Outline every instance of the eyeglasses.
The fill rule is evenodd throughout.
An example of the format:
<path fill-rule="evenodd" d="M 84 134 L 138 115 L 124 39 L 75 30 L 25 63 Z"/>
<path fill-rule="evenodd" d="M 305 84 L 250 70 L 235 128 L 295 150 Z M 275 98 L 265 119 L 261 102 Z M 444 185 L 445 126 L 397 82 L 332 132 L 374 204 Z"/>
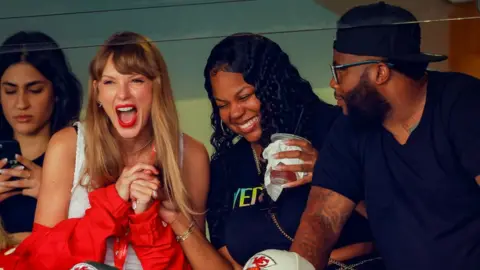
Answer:
<path fill-rule="evenodd" d="M 346 64 L 338 65 L 330 65 L 332 75 L 336 83 L 339 84 L 339 78 L 338 80 L 337 70 L 344 70 L 349 68 L 352 67 L 369 64 L 373 64 L 384 63 L 391 68 L 391 67 L 395 66 L 391 63 L 386 62 L 379 60 L 365 60 L 367 61 L 363 61 Z"/>

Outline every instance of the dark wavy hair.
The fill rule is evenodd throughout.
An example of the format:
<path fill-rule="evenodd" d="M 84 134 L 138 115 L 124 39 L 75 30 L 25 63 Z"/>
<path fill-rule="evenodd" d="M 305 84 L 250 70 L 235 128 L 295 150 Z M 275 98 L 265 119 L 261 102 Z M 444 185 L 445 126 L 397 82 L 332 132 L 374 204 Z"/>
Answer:
<path fill-rule="evenodd" d="M 261 119 L 262 135 L 259 143 L 264 147 L 270 143 L 270 136 L 278 132 L 295 134 L 311 140 L 313 129 L 316 107 L 321 101 L 313 91 L 310 83 L 301 77 L 297 69 L 291 62 L 287 54 L 282 50 L 278 44 L 265 37 L 248 33 L 238 33 L 225 38 L 214 47 L 211 52 L 204 69 L 205 87 L 212 106 L 211 123 L 213 130 L 210 141 L 215 150 L 213 159 L 232 147 L 237 134 L 224 125 L 223 130 L 219 111 L 212 92 L 211 76 L 221 71 L 241 73 L 246 82 L 255 87 L 255 94 L 261 103 Z"/>
<path fill-rule="evenodd" d="M 51 134 L 67 126 L 73 121 L 78 120 L 82 104 L 82 88 L 81 84 L 71 70 L 64 54 L 55 41 L 49 36 L 41 32 L 29 32 L 21 31 L 7 38 L 0 47 L 0 77 L 12 65 L 22 62 L 27 62 L 37 69 L 40 73 L 52 83 L 55 101 L 51 119 Z M 12 128 L 5 118 L 0 106 L 0 136 L 4 139 L 10 139 L 14 136 Z"/>

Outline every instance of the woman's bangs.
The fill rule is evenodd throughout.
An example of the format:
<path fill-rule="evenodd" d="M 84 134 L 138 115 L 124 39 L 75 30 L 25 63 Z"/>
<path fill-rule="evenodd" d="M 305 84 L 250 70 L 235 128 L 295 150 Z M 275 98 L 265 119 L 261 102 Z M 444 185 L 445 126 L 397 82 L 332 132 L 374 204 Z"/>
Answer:
<path fill-rule="evenodd" d="M 105 51 L 99 59 L 95 74 L 100 78 L 107 62 L 111 55 L 116 69 L 119 73 L 126 75 L 129 74 L 140 74 L 152 80 L 157 77 L 160 71 L 156 66 L 155 61 L 152 62 L 153 56 L 147 55 L 149 51 L 147 44 L 143 44 L 137 43 L 138 44 L 118 45 L 111 45 L 106 48 Z"/>
<path fill-rule="evenodd" d="M 120 50 L 113 52 L 113 61 L 116 68 L 119 73 L 124 74 L 141 74 L 151 79 L 152 79 L 158 76 L 159 71 L 156 67 L 155 62 L 151 60 L 154 59 L 152 54 L 147 56 L 147 53 L 150 51 L 146 44 L 132 44 L 124 46 L 117 46 Z"/>

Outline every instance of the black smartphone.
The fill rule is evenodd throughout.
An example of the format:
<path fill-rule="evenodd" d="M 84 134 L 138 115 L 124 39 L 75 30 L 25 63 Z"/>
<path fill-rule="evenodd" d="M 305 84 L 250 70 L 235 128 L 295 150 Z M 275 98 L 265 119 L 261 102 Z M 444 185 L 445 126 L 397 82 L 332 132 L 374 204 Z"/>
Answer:
<path fill-rule="evenodd" d="M 15 159 L 15 154 L 21 154 L 21 151 L 19 143 L 15 140 L 7 140 L 3 141 L 0 141 L 0 159 L 8 158 L 8 162 L 4 168 L 6 169 L 13 168 L 17 166 L 22 165 Z"/>
<path fill-rule="evenodd" d="M 14 168 L 17 166 L 21 166 L 21 164 L 16 160 L 15 155 L 17 154 L 21 154 L 21 151 L 19 143 L 15 140 L 8 140 L 4 141 L 0 141 L 0 159 L 6 158 L 8 159 L 8 163 L 3 167 L 3 169 L 7 169 Z M 16 177 L 12 177 L 7 181 L 13 181 L 19 179 Z M 18 188 L 13 190 L 11 191 L 19 191 L 23 190 L 20 188 Z"/>

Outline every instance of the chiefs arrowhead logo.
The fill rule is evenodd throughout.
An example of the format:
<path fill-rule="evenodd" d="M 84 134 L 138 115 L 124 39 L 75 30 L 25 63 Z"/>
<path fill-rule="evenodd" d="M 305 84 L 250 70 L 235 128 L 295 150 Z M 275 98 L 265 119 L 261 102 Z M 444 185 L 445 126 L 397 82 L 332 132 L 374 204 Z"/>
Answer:
<path fill-rule="evenodd" d="M 246 270 L 260 270 L 268 268 L 277 264 L 276 263 L 271 257 L 263 254 L 258 254 L 251 258 L 247 264 Z"/>

